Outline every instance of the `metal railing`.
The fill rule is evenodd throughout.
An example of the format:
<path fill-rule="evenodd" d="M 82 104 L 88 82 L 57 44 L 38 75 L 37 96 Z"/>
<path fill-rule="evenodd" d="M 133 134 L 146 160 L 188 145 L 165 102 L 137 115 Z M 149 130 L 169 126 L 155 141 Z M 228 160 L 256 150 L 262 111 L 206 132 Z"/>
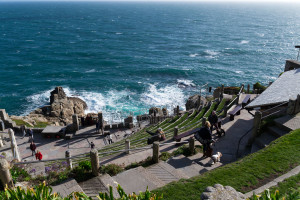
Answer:
<path fill-rule="evenodd" d="M 243 134 L 243 135 L 239 140 L 236 153 L 236 159 L 238 157 L 238 153 L 240 148 L 240 144 L 242 140 L 248 133 L 252 131 L 254 127 L 251 127 L 247 132 Z"/>

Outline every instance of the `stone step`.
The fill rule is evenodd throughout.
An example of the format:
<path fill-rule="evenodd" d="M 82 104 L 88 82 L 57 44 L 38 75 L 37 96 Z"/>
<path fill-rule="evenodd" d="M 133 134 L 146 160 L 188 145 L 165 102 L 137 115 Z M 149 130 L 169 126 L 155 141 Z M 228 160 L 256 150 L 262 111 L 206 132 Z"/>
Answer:
<path fill-rule="evenodd" d="M 31 176 L 33 178 L 37 177 L 38 176 L 46 176 L 45 169 L 45 163 L 43 162 L 37 162 L 39 163 L 34 163 L 26 164 L 25 169 Z"/>
<path fill-rule="evenodd" d="M 255 143 L 261 148 L 263 148 L 270 144 L 272 141 L 276 139 L 276 137 L 268 132 L 265 132 L 263 133 L 258 137 L 255 139 Z"/>
<path fill-rule="evenodd" d="M 276 126 L 285 131 L 289 132 L 293 130 L 291 127 L 293 125 L 292 121 L 293 122 L 292 117 L 293 119 L 293 116 L 287 115 L 282 117 L 281 117 L 274 120 L 276 125 Z M 291 120 L 291 123 L 288 122 L 290 122 Z"/>
<path fill-rule="evenodd" d="M 57 192 L 55 193 L 60 193 L 61 196 L 65 198 L 66 197 L 73 192 L 84 192 L 75 179 L 69 179 L 58 185 L 54 186 L 52 186 L 52 193 Z"/>
<path fill-rule="evenodd" d="M 254 142 L 251 147 L 251 154 L 256 152 L 260 150 L 262 148 L 260 147 Z"/>
<path fill-rule="evenodd" d="M 221 161 L 214 164 L 212 164 L 213 162 L 211 158 L 210 157 L 204 158 L 202 158 L 202 155 L 204 154 L 195 154 L 197 155 L 190 156 L 189 159 L 191 159 L 194 163 L 198 164 L 193 166 L 200 170 L 200 173 L 204 173 L 205 172 L 221 166 L 222 166 L 224 162 L 227 163 L 227 162 L 228 161 L 224 161 L 224 157 L 226 160 L 230 158 L 226 158 L 229 157 L 230 157 L 231 160 L 232 155 L 223 154 L 223 155 L 220 160 Z"/>
<path fill-rule="evenodd" d="M 112 186 L 113 190 L 113 194 L 115 198 L 119 198 L 119 195 L 116 188 L 117 188 L 118 184 L 110 175 L 106 174 L 102 175 L 101 174 L 100 178 L 102 182 L 104 185 L 104 186 L 108 187 L 107 188 L 109 192 L 109 186 Z"/>
<path fill-rule="evenodd" d="M 281 129 L 277 126 L 269 126 L 268 128 L 268 132 L 275 136 L 276 138 L 277 136 L 277 138 L 282 136 L 286 134 L 288 132 L 286 131 Z"/>
<path fill-rule="evenodd" d="M 79 184 L 80 188 L 81 187 L 85 194 L 93 198 L 94 199 L 96 199 L 96 195 L 97 197 L 99 194 L 99 192 L 104 192 L 102 193 L 108 192 L 107 186 L 101 181 L 101 177 L 99 176 L 80 183 Z"/>
<path fill-rule="evenodd" d="M 120 185 L 124 190 L 127 194 L 135 192 L 138 195 L 140 191 L 143 192 L 147 190 L 147 186 L 149 190 L 152 190 L 156 188 L 161 187 L 165 185 L 165 183 L 149 172 L 144 168 L 142 167 L 136 167 L 138 168 L 131 169 L 123 172 L 113 177 L 113 178 L 116 182 L 120 184 Z"/>
<path fill-rule="evenodd" d="M 174 167 L 165 162 L 160 162 L 160 163 L 153 165 L 150 167 L 146 168 L 149 172 L 161 180 L 166 184 L 172 182 L 172 181 L 176 181 L 182 178 L 189 178 L 187 175 L 180 171 L 175 169 Z"/>
<path fill-rule="evenodd" d="M 168 160 L 167 163 L 172 166 L 176 169 L 179 170 L 188 176 L 189 178 L 195 176 L 200 175 L 198 174 L 203 173 L 206 171 L 205 167 L 198 165 L 197 163 L 182 155 L 174 157 L 173 157 Z"/>

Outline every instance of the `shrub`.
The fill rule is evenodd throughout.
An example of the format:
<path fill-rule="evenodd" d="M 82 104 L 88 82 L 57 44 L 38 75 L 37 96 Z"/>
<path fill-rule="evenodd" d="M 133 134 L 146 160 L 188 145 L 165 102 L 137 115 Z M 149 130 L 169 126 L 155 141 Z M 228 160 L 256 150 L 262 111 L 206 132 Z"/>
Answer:
<path fill-rule="evenodd" d="M 114 164 L 109 164 L 105 166 L 103 166 L 101 167 L 100 172 L 102 173 L 106 173 L 110 175 L 111 176 L 113 176 L 123 171 L 123 169 L 120 165 Z"/>
<path fill-rule="evenodd" d="M 262 93 L 266 88 L 266 87 L 262 85 L 258 82 L 253 85 L 253 90 L 257 89 L 258 93 Z"/>
<path fill-rule="evenodd" d="M 148 188 L 147 188 L 145 192 L 138 194 L 138 195 L 134 193 L 127 195 L 124 191 L 120 185 L 118 185 L 117 190 L 120 197 L 119 200 L 158 200 L 163 199 L 163 195 L 159 196 L 149 191 Z M 100 192 L 98 198 L 102 200 L 111 200 L 115 199 L 113 195 L 112 188 L 113 187 L 109 186 L 109 190 L 110 192 L 109 194 Z"/>
<path fill-rule="evenodd" d="M 182 154 L 185 156 L 188 156 L 192 154 L 192 152 L 190 152 L 189 147 L 186 145 L 184 145 L 180 147 L 172 153 L 174 154 L 172 155 L 176 156 Z"/>
<path fill-rule="evenodd" d="M 89 161 L 83 161 L 79 162 L 79 167 L 80 167 L 85 170 L 88 171 L 92 169 L 91 164 L 91 162 Z"/>
<path fill-rule="evenodd" d="M 171 153 L 167 152 L 162 152 L 160 156 L 158 157 L 162 160 L 165 161 L 169 159 L 172 155 Z"/>
<path fill-rule="evenodd" d="M 15 182 L 20 181 L 24 181 L 25 179 L 29 180 L 27 179 L 30 178 L 30 176 L 26 170 L 25 172 L 25 168 L 24 170 L 23 166 L 15 166 L 17 165 L 13 166 L 10 170 L 12 177 L 13 181 Z"/>

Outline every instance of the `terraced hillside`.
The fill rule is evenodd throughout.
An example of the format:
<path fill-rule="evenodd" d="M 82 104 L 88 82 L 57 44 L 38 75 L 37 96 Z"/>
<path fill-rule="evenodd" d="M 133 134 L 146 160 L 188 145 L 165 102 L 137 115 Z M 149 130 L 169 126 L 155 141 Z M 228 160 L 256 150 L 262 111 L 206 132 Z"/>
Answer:
<path fill-rule="evenodd" d="M 202 118 L 205 117 L 207 118 L 213 110 L 217 111 L 219 115 L 221 115 L 226 102 L 224 98 L 221 102 L 216 101 L 212 101 L 208 103 L 199 110 L 195 109 L 193 111 L 184 113 L 180 116 L 175 116 L 172 118 L 168 118 L 161 122 L 160 123 L 151 125 L 130 136 L 119 141 L 109 145 L 99 150 L 99 156 L 102 157 L 111 156 L 111 155 L 120 153 L 124 151 L 124 144 L 126 139 L 130 140 L 131 149 L 137 148 L 150 147 L 147 143 L 147 138 L 151 137 L 146 131 L 150 131 L 155 132 L 159 127 L 162 128 L 166 135 L 166 140 L 172 139 L 174 132 L 174 128 L 178 126 L 178 134 L 181 134 L 185 132 L 202 126 Z M 74 160 L 74 164 L 75 164 L 83 160 L 89 160 L 89 154 L 85 154 L 87 155 L 81 157 Z"/>

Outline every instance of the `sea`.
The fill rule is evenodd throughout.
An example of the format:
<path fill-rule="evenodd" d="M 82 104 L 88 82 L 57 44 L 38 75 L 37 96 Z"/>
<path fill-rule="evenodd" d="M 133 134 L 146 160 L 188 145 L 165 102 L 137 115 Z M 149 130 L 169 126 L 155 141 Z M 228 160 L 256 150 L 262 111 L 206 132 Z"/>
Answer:
<path fill-rule="evenodd" d="M 146 113 L 150 107 L 165 107 L 172 111 L 178 104 L 183 110 L 188 96 L 196 94 L 209 95 L 208 87 L 216 88 L 222 84 L 228 86 L 251 85 L 258 82 L 266 85 L 275 80 L 284 69 L 285 59 L 296 59 L 298 51 L 294 46 L 300 44 L 300 4 L 292 3 L 254 3 L 154 2 L 14 2 L 2 2 L 0 4 L 0 108 L 5 109 L 9 115 L 25 115 L 37 108 L 49 103 L 50 92 L 57 86 L 62 86 L 68 96 L 76 96 L 86 101 L 88 106 L 87 113 L 102 111 L 106 120 L 114 122 L 120 121 L 129 114 L 136 115 Z"/>

